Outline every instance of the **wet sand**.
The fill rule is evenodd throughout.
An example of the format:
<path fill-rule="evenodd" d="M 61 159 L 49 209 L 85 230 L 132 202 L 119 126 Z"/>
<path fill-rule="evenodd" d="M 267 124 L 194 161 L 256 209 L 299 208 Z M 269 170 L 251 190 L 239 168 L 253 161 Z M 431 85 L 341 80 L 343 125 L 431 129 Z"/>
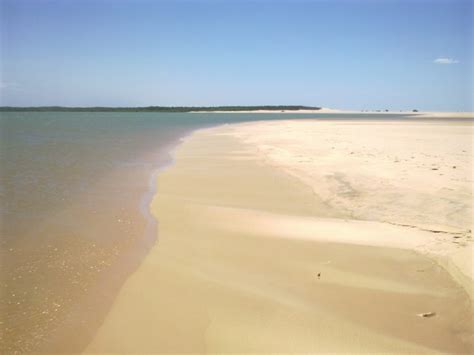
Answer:
<path fill-rule="evenodd" d="M 177 149 L 176 164 L 158 176 L 158 191 L 150 207 L 159 221 L 159 239 L 136 272 L 126 281 L 103 324 L 87 349 L 87 353 L 253 352 L 258 353 L 283 352 L 472 352 L 472 311 L 467 282 L 461 283 L 452 276 L 467 277 L 461 262 L 454 264 L 459 272 L 444 268 L 443 260 L 457 261 L 452 255 L 465 254 L 471 244 L 468 228 L 470 203 L 470 152 L 471 126 L 465 123 L 435 125 L 431 123 L 321 122 L 307 120 L 230 125 L 196 132 Z M 409 152 L 416 155 L 420 170 L 399 164 L 412 158 L 403 155 Z M 418 181 L 426 173 L 433 178 Z M 434 162 L 444 162 L 432 171 Z M 397 151 L 398 163 L 390 155 Z"/>

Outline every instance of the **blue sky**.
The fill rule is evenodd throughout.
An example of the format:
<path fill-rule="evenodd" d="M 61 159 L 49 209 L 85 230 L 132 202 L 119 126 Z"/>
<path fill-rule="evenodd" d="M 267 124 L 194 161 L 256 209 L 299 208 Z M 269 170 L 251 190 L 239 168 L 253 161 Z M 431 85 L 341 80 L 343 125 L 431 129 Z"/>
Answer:
<path fill-rule="evenodd" d="M 472 110 L 473 78 L 473 5 L 471 0 L 256 0 L 252 1 L 222 0 L 0 0 L 1 58 L 0 105 L 133 106 L 156 105 L 220 105 L 299 104 L 352 109 L 375 109 Z"/>

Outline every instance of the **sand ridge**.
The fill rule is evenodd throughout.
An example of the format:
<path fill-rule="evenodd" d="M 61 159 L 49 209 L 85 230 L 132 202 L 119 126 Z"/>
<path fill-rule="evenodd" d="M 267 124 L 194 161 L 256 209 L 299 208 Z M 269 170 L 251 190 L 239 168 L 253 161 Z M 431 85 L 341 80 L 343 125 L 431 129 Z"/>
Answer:
<path fill-rule="evenodd" d="M 311 187 L 315 193 L 331 207 L 343 212 L 351 219 L 383 222 L 422 232 L 430 232 L 431 236 L 415 247 L 407 237 L 405 246 L 434 257 L 439 262 L 451 271 L 456 279 L 464 284 L 467 291 L 473 296 L 473 256 L 472 231 L 473 221 L 472 198 L 473 184 L 472 167 L 473 145 L 473 121 L 456 121 L 453 117 L 452 121 L 425 122 L 415 121 L 374 122 L 370 121 L 317 122 L 306 120 L 275 122 L 268 125 L 260 124 L 242 124 L 233 126 L 232 134 L 256 149 L 267 163 L 290 174 Z"/>
<path fill-rule="evenodd" d="M 298 149 L 297 160 L 338 165 L 323 154 L 329 147 L 314 131 L 325 126 L 321 122 L 307 121 L 278 122 L 274 121 L 224 126 L 196 132 L 179 147 L 176 153 L 176 164 L 158 177 L 158 192 L 150 207 L 159 221 L 159 240 L 136 273 L 126 282 L 111 311 L 86 353 L 122 352 L 143 353 L 254 353 L 377 352 L 472 352 L 472 303 L 466 293 L 438 263 L 414 251 L 420 245 L 430 244 L 435 234 L 422 228 L 411 228 L 376 219 L 358 218 L 349 208 L 358 186 L 351 179 L 351 165 L 347 164 L 344 179 L 350 188 L 336 180 L 339 195 L 327 200 L 324 190 L 332 187 L 333 182 L 315 185 L 296 173 L 290 174 L 289 162 L 294 162 L 293 150 L 306 146 L 315 148 L 304 154 Z M 344 132 L 338 129 L 323 136 L 329 139 L 340 139 Z M 440 227 L 464 230 L 462 215 L 454 225 Z M 418 315 L 435 311 L 435 317 L 423 318 Z M 337 159 L 350 159 L 340 151 Z M 374 211 L 369 204 L 364 213 Z M 272 157 L 269 152 L 280 151 Z M 356 202 L 364 207 L 364 200 Z"/>
<path fill-rule="evenodd" d="M 414 118 L 445 119 L 472 119 L 474 116 L 474 112 L 456 112 L 424 111 L 402 110 L 384 111 L 386 110 L 358 110 L 338 109 L 323 107 L 319 109 L 279 110 L 281 111 L 273 110 L 254 110 L 232 111 L 191 111 L 191 113 L 251 113 L 255 114 L 264 113 L 289 113 L 298 115 L 299 114 L 322 114 L 326 115 L 329 114 L 336 118 L 340 115 L 373 115 L 390 117 L 391 116 L 408 115 Z"/>

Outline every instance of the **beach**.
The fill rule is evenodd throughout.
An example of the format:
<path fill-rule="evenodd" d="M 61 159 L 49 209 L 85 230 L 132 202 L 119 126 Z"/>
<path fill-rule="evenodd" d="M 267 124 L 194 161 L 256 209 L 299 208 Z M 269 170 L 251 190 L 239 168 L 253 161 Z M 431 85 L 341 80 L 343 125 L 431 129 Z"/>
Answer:
<path fill-rule="evenodd" d="M 138 267 L 156 240 L 156 219 L 148 207 L 155 194 L 156 175 L 171 162 L 170 151 L 188 134 L 197 129 L 233 122 L 286 119 L 284 114 L 200 114 L 143 112 L 0 112 L 0 130 L 2 134 L 0 154 L 1 175 L 0 214 L 1 239 L 0 244 L 0 353 L 24 353 L 28 352 L 57 353 L 80 352 L 88 344 L 105 317 L 117 293 L 130 274 Z"/>
<path fill-rule="evenodd" d="M 474 354 L 474 210 L 473 9 L 473 1 L 342 0 L 162 1 L 60 1 L 2 0 L 0 7 L 1 38 L 0 95 L 0 355 L 35 354 L 401 354 Z"/>
<path fill-rule="evenodd" d="M 304 119 L 228 124 L 196 131 L 177 148 L 174 154 L 175 163 L 157 176 L 157 190 L 150 207 L 158 222 L 158 239 L 141 264 L 123 285 L 109 312 L 85 353 L 225 353 L 407 352 L 416 353 L 450 352 L 469 353 L 473 351 L 472 304 L 472 148 L 473 126 L 470 120 L 316 120 Z"/>

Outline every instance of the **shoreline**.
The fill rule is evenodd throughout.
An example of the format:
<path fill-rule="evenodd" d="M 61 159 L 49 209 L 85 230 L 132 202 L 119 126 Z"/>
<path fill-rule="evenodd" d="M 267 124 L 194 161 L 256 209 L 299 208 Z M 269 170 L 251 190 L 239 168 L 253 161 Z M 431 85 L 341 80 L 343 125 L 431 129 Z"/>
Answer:
<path fill-rule="evenodd" d="M 280 113 L 291 114 L 328 114 L 336 116 L 339 115 L 370 115 L 393 116 L 411 116 L 414 118 L 435 118 L 442 119 L 451 118 L 455 119 L 464 118 L 474 118 L 474 112 L 466 112 L 420 111 L 403 111 L 363 110 L 347 110 L 324 108 L 317 110 L 280 110 L 282 111 L 274 110 L 258 110 L 236 111 L 191 111 L 188 113 L 253 113 L 257 114 L 268 113 L 282 114 Z"/>
<path fill-rule="evenodd" d="M 140 267 L 126 282 L 105 322 L 85 352 L 138 351 L 142 352 L 171 351 L 279 351 L 350 350 L 397 351 L 453 351 L 467 333 L 460 338 L 446 338 L 443 322 L 465 315 L 468 300 L 439 267 L 433 266 L 420 254 L 400 249 L 404 244 L 396 235 L 412 236 L 411 243 L 415 245 L 430 237 L 430 233 L 372 221 L 349 220 L 351 216 L 331 207 L 311 193 L 312 188 L 296 177 L 271 165 L 269 158 L 256 155 L 251 142 L 242 143 L 242 137 L 235 138 L 234 131 L 243 127 L 266 127 L 276 125 L 300 125 L 299 121 L 271 121 L 221 125 L 195 131 L 176 148 L 175 163 L 158 176 L 158 190 L 151 207 L 160 224 L 160 238 Z M 429 327 L 429 337 L 422 324 L 416 321 L 414 334 L 396 331 L 377 317 L 373 318 L 370 308 L 355 318 L 362 327 L 343 320 L 358 313 L 353 309 L 343 310 L 344 318 L 339 318 L 336 306 L 348 295 L 353 298 L 351 302 L 364 302 L 365 297 L 355 290 L 363 290 L 373 297 L 377 295 L 397 309 L 419 309 L 421 313 L 435 308 L 444 316 L 430 321 L 441 332 L 435 341 L 431 338 L 439 331 Z M 322 332 L 322 342 L 317 348 L 305 331 L 294 333 L 296 344 L 287 344 L 285 336 L 296 330 L 294 320 L 287 319 L 284 324 L 277 319 L 268 324 L 273 333 L 265 335 L 258 324 L 268 316 L 266 309 L 287 309 L 300 314 L 296 304 L 301 304 L 306 311 L 299 316 L 309 327 Z M 327 319 L 327 324 L 350 329 L 343 346 L 334 341 L 332 334 L 323 331 L 313 320 Z M 303 276 L 314 266 L 334 280 L 320 283 L 311 276 Z M 318 306 L 306 295 L 308 291 L 331 295 Z M 416 312 L 407 318 L 398 313 L 392 314 L 390 323 L 400 324 L 416 316 Z M 365 264 L 385 270 L 378 276 L 357 261 L 362 255 Z M 292 263 L 307 253 L 306 249 L 316 253 L 300 265 Z M 384 337 L 363 329 L 378 326 L 386 333 Z M 268 341 L 280 337 L 282 342 L 275 348 L 268 348 Z M 233 308 L 241 310 L 234 320 L 226 317 Z M 339 282 L 350 287 L 340 295 L 336 286 Z M 407 266 L 422 269 L 422 273 L 408 273 Z M 357 343 L 350 335 L 354 331 L 362 332 Z M 326 250 L 333 260 L 328 263 L 326 257 L 317 250 Z M 354 243 L 353 233 L 363 236 L 358 245 Z M 404 259 L 402 276 L 395 268 Z M 342 260 L 351 267 L 341 274 Z M 452 298 L 450 308 L 445 308 L 445 297 Z M 243 336 L 247 340 L 241 345 L 233 341 Z M 264 263 L 275 264 L 278 274 Z M 231 330 L 236 333 L 229 338 L 223 333 Z M 413 295 L 410 301 L 403 295 L 407 292 Z M 233 186 L 233 193 L 222 184 Z M 338 239 L 323 237 L 329 233 Z M 279 256 L 276 260 L 268 248 Z M 250 301 L 253 311 L 246 309 Z M 289 281 L 294 285 L 289 288 L 285 286 Z M 380 261 L 374 256 L 384 255 Z M 260 344 L 255 337 L 263 337 Z"/>
<path fill-rule="evenodd" d="M 117 256 L 121 261 L 108 265 L 111 268 L 101 273 L 99 280 L 89 286 L 93 291 L 83 295 L 78 303 L 74 305 L 61 329 L 50 335 L 48 340 L 37 349 L 40 353 L 57 352 L 66 352 L 70 350 L 73 343 L 75 352 L 82 353 L 90 342 L 109 312 L 123 285 L 140 267 L 141 263 L 158 239 L 157 231 L 158 222 L 151 212 L 149 206 L 157 192 L 157 181 L 159 174 L 174 164 L 174 152 L 194 130 L 188 132 L 178 137 L 160 148 L 156 156 L 159 157 L 155 168 L 141 168 L 141 170 L 149 170 L 147 187 L 137 198 L 134 204 L 137 215 L 141 216 L 144 221 L 141 232 L 141 236 L 134 240 L 136 244 L 121 251 Z M 88 320 L 86 336 L 77 337 L 77 327 L 85 327 L 84 323 L 79 324 L 76 318 L 80 318 L 85 309 L 90 313 L 92 309 L 99 318 L 92 323 Z M 118 218 L 117 222 L 122 223 L 127 221 Z M 96 242 L 92 245 L 95 249 Z"/>
<path fill-rule="evenodd" d="M 54 352 L 82 351 L 90 341 L 106 317 L 123 284 L 138 268 L 156 241 L 157 220 L 150 212 L 149 206 L 156 193 L 157 175 L 173 163 L 173 152 L 182 142 L 181 138 L 189 136 L 194 130 L 191 124 L 177 130 L 164 130 L 162 135 L 154 135 L 149 149 L 136 149 L 136 145 L 129 146 L 127 154 L 114 155 L 113 142 L 108 141 L 112 147 L 100 146 L 103 154 L 92 154 L 88 157 L 74 156 L 75 150 L 55 143 L 56 149 L 70 154 L 78 161 L 88 164 L 96 156 L 109 158 L 101 160 L 107 167 L 104 174 L 96 174 L 95 179 L 82 187 L 61 185 L 65 180 L 56 181 L 60 191 L 69 191 L 61 205 L 49 205 L 51 212 L 39 219 L 40 223 L 31 223 L 30 233 L 4 234 L 13 241 L 4 240 L 2 251 L 5 266 L 2 287 L 7 291 L 2 295 L 1 304 L 5 319 L 0 328 L 1 349 L 7 352 L 23 351 Z M 130 141 L 143 138 L 135 132 L 129 134 Z M 82 169 L 82 175 L 88 178 L 94 174 Z M 40 200 L 32 196 L 37 208 Z M 92 143 L 97 145 L 93 138 L 89 138 Z M 150 140 L 145 135 L 144 143 Z M 77 179 L 81 179 L 81 174 L 77 174 Z M 35 173 L 43 173 L 37 169 Z M 45 190 L 37 189 L 38 193 Z"/>

